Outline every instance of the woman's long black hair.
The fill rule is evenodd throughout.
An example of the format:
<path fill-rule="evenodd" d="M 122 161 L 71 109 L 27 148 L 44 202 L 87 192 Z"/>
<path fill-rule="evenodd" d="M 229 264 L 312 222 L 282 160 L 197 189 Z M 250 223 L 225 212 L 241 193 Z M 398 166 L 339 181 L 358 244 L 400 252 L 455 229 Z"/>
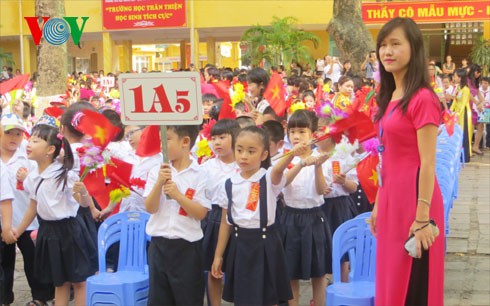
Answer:
<path fill-rule="evenodd" d="M 377 38 L 376 51 L 377 56 L 380 60 L 379 64 L 380 78 L 380 83 L 379 94 L 377 95 L 378 111 L 374 120 L 380 120 L 383 116 L 391 100 L 394 91 L 396 87 L 394 78 L 392 73 L 386 71 L 381 61 L 379 50 L 383 41 L 391 32 L 397 28 L 402 28 L 406 38 L 410 44 L 411 54 L 407 72 L 404 77 L 405 91 L 404 95 L 397 105 L 405 113 L 408 107 L 409 102 L 412 96 L 419 90 L 423 88 L 431 89 L 429 79 L 422 35 L 415 22 L 409 18 L 400 18 L 399 17 L 391 20 L 383 26 L 379 33 Z"/>
<path fill-rule="evenodd" d="M 58 157 L 62 148 L 64 151 L 64 155 L 63 159 L 62 166 L 59 173 L 56 177 L 57 183 L 59 186 L 63 181 L 62 191 L 66 187 L 67 183 L 68 172 L 73 168 L 74 162 L 74 157 L 69 143 L 66 138 L 60 136 L 59 129 L 53 126 L 43 124 L 39 124 L 34 127 L 32 131 L 32 136 L 40 138 L 47 142 L 49 146 L 54 146 L 55 148 L 52 158 L 53 161 Z"/>

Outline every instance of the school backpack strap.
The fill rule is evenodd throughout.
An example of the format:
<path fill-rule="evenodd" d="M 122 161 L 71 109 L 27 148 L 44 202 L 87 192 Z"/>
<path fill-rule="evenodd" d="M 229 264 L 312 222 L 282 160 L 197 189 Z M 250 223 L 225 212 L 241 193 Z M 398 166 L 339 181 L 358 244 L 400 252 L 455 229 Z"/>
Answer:
<path fill-rule="evenodd" d="M 225 183 L 225 189 L 227 196 L 228 202 L 228 206 L 227 213 L 228 221 L 232 224 L 234 224 L 233 219 L 231 215 L 232 201 L 232 184 L 231 179 L 227 179 Z"/>
<path fill-rule="evenodd" d="M 37 193 L 39 189 L 41 184 L 43 183 L 44 179 L 45 178 L 41 178 L 41 179 L 37 186 L 35 190 L 35 194 L 37 197 Z"/>
<path fill-rule="evenodd" d="M 260 226 L 261 228 L 265 228 L 267 227 L 268 219 L 267 190 L 267 186 L 266 175 L 262 175 L 264 176 L 260 179 L 259 185 L 260 183 L 260 192 L 259 196 L 260 202 Z"/>

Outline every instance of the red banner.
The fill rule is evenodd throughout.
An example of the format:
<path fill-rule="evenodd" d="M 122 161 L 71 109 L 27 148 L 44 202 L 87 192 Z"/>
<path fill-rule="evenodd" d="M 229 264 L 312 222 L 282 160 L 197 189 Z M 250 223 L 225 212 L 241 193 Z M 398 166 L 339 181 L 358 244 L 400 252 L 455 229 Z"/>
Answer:
<path fill-rule="evenodd" d="M 406 17 L 411 18 L 415 21 L 421 23 L 441 23 L 455 21 L 459 22 L 476 21 L 487 21 L 490 17 L 490 1 L 420 1 L 418 2 L 390 2 L 362 3 L 362 13 L 363 21 L 367 24 L 383 24 L 395 17 Z"/>
<path fill-rule="evenodd" d="M 186 9 L 185 0 L 102 0 L 102 9 L 103 25 L 105 29 L 112 30 L 150 28 L 186 27 Z"/>

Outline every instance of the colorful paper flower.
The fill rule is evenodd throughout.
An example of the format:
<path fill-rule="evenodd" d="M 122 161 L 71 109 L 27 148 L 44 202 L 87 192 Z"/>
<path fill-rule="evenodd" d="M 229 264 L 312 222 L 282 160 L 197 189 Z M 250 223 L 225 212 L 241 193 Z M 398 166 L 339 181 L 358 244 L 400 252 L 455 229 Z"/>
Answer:
<path fill-rule="evenodd" d="M 212 151 L 210 147 L 209 148 L 209 143 L 207 139 L 205 138 L 204 138 L 198 142 L 197 145 L 196 155 L 200 158 L 206 156 L 212 156 Z"/>
<path fill-rule="evenodd" d="M 238 103 L 242 102 L 245 97 L 244 86 L 240 82 L 233 84 L 233 95 L 231 96 L 232 106 L 233 111 L 235 106 Z"/>
<path fill-rule="evenodd" d="M 216 120 L 212 119 L 207 123 L 203 125 L 202 134 L 206 139 L 210 140 L 211 138 L 211 133 L 212 127 L 216 124 Z"/>
<path fill-rule="evenodd" d="M 338 108 L 334 107 L 333 103 L 330 100 L 326 100 L 316 108 L 316 112 L 318 117 L 325 118 L 329 119 L 334 122 L 335 121 L 346 118 L 348 117 L 348 113 Z"/>
<path fill-rule="evenodd" d="M 291 104 L 289 111 L 290 111 L 290 114 L 292 114 L 296 111 L 298 110 L 302 110 L 306 109 L 306 105 L 305 103 L 300 101 L 301 102 L 298 102 Z"/>
<path fill-rule="evenodd" d="M 122 185 L 119 186 L 119 187 L 111 191 L 110 190 L 109 197 L 111 202 L 113 203 L 117 203 L 121 201 L 124 198 L 128 197 L 131 193 L 130 189 Z"/>
<path fill-rule="evenodd" d="M 87 174 L 97 169 L 103 167 L 105 163 L 105 159 L 102 153 L 103 149 L 93 144 L 92 139 L 87 137 L 82 142 L 83 146 L 78 148 L 77 151 L 79 154 L 80 160 L 80 164 L 84 169 L 82 174 L 79 181 L 83 181 Z"/>

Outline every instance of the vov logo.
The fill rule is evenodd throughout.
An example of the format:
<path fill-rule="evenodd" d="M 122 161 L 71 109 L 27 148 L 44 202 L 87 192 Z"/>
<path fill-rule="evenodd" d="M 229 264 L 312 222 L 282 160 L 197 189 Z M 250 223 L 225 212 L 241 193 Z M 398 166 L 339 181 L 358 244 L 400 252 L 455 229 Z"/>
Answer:
<path fill-rule="evenodd" d="M 88 17 L 73 17 L 53 18 L 44 16 L 42 17 L 43 23 L 41 28 L 38 22 L 39 17 L 33 16 L 35 17 L 24 17 L 30 29 L 35 45 L 38 46 L 42 36 L 49 44 L 57 46 L 66 42 L 71 34 L 74 44 L 80 46 L 79 44 L 86 22 L 90 18 Z M 80 29 L 77 20 L 78 18 L 82 18 L 82 24 Z"/>

